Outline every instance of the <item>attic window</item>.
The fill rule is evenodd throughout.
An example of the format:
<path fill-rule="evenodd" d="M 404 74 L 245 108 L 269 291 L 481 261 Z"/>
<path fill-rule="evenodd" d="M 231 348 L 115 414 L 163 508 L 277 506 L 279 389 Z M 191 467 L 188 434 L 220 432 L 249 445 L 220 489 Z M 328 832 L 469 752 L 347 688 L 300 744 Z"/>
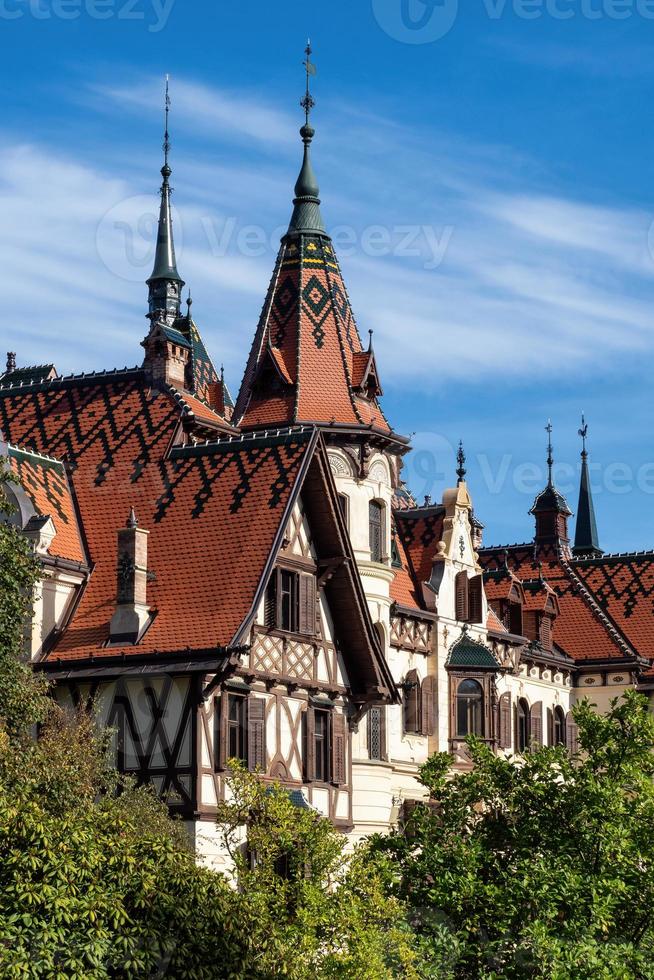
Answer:
<path fill-rule="evenodd" d="M 284 568 L 277 568 L 273 572 L 266 591 L 265 608 L 265 621 L 267 626 L 287 632 L 314 635 L 316 630 L 316 584 L 315 575 L 297 572 Z"/>

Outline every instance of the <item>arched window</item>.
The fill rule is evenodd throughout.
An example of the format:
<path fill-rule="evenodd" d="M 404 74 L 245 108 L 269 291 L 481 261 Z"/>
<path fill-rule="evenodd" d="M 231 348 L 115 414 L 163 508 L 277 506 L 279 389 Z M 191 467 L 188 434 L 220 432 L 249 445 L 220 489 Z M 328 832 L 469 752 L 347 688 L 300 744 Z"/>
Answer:
<path fill-rule="evenodd" d="M 370 501 L 369 506 L 369 530 L 371 561 L 381 563 L 384 558 L 384 505 L 377 501 Z"/>
<path fill-rule="evenodd" d="M 554 708 L 553 719 L 553 746 L 561 745 L 566 746 L 566 725 L 565 714 L 563 710 L 559 705 Z"/>
<path fill-rule="evenodd" d="M 469 735 L 484 736 L 483 711 L 483 691 L 481 685 L 474 679 L 464 679 L 458 686 L 456 696 L 456 719 L 457 737 L 465 737 Z"/>
<path fill-rule="evenodd" d="M 516 732 L 517 750 L 522 753 L 528 749 L 530 738 L 530 711 L 528 703 L 524 698 L 519 698 L 517 705 L 517 717 Z"/>

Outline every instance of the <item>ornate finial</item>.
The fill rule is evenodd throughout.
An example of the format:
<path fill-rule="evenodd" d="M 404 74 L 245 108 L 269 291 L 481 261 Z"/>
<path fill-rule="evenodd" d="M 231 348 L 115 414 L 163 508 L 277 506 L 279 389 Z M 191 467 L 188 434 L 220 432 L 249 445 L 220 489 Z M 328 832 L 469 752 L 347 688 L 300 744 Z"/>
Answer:
<path fill-rule="evenodd" d="M 432 495 L 426 494 L 424 498 L 424 506 L 426 507 L 430 507 L 431 505 L 431 500 L 432 500 L 431 496 Z"/>
<path fill-rule="evenodd" d="M 220 380 L 222 385 L 224 386 L 224 364 L 221 364 L 220 369 Z"/>
<path fill-rule="evenodd" d="M 373 329 L 369 329 L 368 331 L 369 335 L 369 346 L 368 351 L 372 353 L 373 347 Z"/>
<path fill-rule="evenodd" d="M 168 160 L 170 148 L 170 143 L 168 125 L 169 113 L 171 102 L 169 95 L 169 75 L 165 75 L 165 120 L 163 148 L 164 152 L 164 163 L 161 172 L 166 181 L 172 172 L 169 166 Z"/>
<path fill-rule="evenodd" d="M 134 508 L 132 505 L 126 524 L 127 528 L 133 529 L 138 527 L 138 523 Z"/>
<path fill-rule="evenodd" d="M 188 294 L 186 299 L 187 309 L 187 320 L 191 320 L 192 316 L 191 309 L 193 301 L 191 295 L 191 291 L 189 286 Z"/>
<path fill-rule="evenodd" d="M 466 467 L 465 469 L 466 456 L 463 447 L 462 439 L 458 446 L 457 457 L 458 467 L 456 471 L 457 475 L 457 485 L 461 484 L 464 480 L 466 475 Z"/>
<path fill-rule="evenodd" d="M 548 455 L 547 459 L 548 471 L 548 486 L 553 486 L 552 474 L 553 466 L 553 456 L 552 435 L 553 429 L 551 419 L 548 419 L 548 423 L 545 429 L 548 434 Z"/>
<path fill-rule="evenodd" d="M 505 571 L 510 571 L 509 564 L 509 552 L 506 547 L 503 552 L 503 566 Z"/>
<path fill-rule="evenodd" d="M 316 67 L 310 60 L 312 51 L 309 38 L 305 50 L 306 59 L 303 63 L 306 71 L 306 89 L 305 94 L 300 103 L 305 112 L 305 128 L 309 130 L 309 119 L 311 111 L 315 105 L 315 101 L 310 92 L 310 76 L 316 76 Z M 309 142 L 313 135 L 313 131 L 309 137 Z"/>
<path fill-rule="evenodd" d="M 8 373 L 13 373 L 16 369 L 16 356 L 15 352 L 7 352 L 6 371 Z"/>
<path fill-rule="evenodd" d="M 582 438 L 582 458 L 586 460 L 588 453 L 587 455 L 586 443 L 588 432 L 588 426 L 585 419 L 584 413 L 582 411 L 582 418 L 581 427 L 578 431 L 579 436 Z"/>

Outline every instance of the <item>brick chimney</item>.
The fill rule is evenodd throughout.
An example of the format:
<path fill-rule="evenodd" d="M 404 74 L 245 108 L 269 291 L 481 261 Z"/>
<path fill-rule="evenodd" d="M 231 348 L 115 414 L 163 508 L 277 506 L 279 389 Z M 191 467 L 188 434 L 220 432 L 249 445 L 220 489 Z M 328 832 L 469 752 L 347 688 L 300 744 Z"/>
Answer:
<path fill-rule="evenodd" d="M 154 322 L 148 335 L 142 342 L 145 352 L 143 366 L 148 374 L 151 384 L 155 388 L 164 383 L 171 385 L 179 389 L 187 388 L 187 373 L 190 367 L 190 343 L 181 332 L 160 321 Z"/>
<path fill-rule="evenodd" d="M 137 642 L 150 620 L 150 610 L 147 604 L 148 558 L 148 531 L 139 527 L 135 513 L 132 507 L 126 526 L 118 531 L 117 540 L 117 605 L 110 624 L 110 642 L 114 644 L 121 643 L 129 644 Z"/>

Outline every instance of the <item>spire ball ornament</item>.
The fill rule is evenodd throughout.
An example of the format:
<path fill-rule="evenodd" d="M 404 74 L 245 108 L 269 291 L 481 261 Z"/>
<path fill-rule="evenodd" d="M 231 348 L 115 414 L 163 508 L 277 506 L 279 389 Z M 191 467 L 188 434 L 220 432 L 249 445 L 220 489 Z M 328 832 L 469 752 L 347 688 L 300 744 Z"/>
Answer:
<path fill-rule="evenodd" d="M 456 471 L 457 477 L 457 485 L 459 485 L 465 480 L 466 472 L 467 472 L 465 467 L 466 459 L 465 451 L 464 450 L 462 440 L 460 440 L 457 455 L 457 459 L 458 467 Z"/>

